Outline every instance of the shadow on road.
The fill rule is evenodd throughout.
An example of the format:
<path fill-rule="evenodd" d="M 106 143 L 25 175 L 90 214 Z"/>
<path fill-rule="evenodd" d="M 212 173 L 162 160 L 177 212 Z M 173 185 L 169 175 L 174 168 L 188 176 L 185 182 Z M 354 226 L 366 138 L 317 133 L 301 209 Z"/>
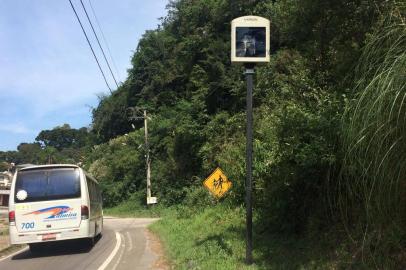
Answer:
<path fill-rule="evenodd" d="M 93 246 L 89 245 L 88 241 L 81 239 L 74 239 L 76 240 L 57 241 L 53 242 L 41 243 L 42 245 L 34 253 L 29 250 L 23 252 L 15 255 L 10 259 L 14 260 L 22 260 L 34 258 L 60 256 L 67 255 L 84 253 L 88 253 L 92 250 Z M 100 234 L 95 240 L 95 245 L 100 240 L 102 236 Z"/>

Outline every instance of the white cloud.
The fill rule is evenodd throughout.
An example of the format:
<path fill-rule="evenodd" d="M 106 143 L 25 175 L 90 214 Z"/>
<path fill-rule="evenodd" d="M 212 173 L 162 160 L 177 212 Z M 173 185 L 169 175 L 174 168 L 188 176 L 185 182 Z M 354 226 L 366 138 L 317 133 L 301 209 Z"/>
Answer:
<path fill-rule="evenodd" d="M 30 134 L 35 133 L 34 131 L 26 127 L 24 124 L 20 123 L 4 123 L 0 125 L 0 131 L 16 134 Z"/>

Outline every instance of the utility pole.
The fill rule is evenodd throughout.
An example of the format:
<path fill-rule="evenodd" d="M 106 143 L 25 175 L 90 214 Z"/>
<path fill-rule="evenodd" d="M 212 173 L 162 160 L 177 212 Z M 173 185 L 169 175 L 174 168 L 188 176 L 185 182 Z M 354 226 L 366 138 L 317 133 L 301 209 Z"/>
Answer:
<path fill-rule="evenodd" d="M 150 158 L 149 154 L 150 150 L 149 147 L 148 138 L 147 117 L 147 112 L 148 111 L 144 110 L 144 123 L 145 139 L 146 157 L 147 178 L 147 201 L 149 197 L 150 199 L 151 197 L 151 182 L 150 178 L 151 174 L 150 169 Z"/>
<path fill-rule="evenodd" d="M 131 120 L 144 120 L 144 126 L 145 144 L 145 148 L 146 154 L 145 152 L 146 164 L 146 171 L 147 193 L 147 204 L 153 204 L 157 203 L 157 198 L 151 196 L 151 168 L 150 149 L 148 139 L 148 119 L 150 119 L 147 115 L 147 110 L 144 109 L 142 115 L 140 115 L 141 110 L 139 108 L 135 107 L 130 107 L 126 109 L 128 113 L 128 118 Z"/>

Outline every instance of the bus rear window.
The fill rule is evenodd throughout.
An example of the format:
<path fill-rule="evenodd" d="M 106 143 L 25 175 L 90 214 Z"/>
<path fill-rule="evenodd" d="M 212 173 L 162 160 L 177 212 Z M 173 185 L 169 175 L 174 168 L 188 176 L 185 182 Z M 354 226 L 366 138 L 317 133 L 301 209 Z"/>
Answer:
<path fill-rule="evenodd" d="M 18 172 L 16 182 L 15 194 L 14 195 L 16 203 L 54 200 L 80 197 L 80 181 L 79 170 L 75 168 L 53 168 L 51 169 L 42 169 L 23 171 Z"/>

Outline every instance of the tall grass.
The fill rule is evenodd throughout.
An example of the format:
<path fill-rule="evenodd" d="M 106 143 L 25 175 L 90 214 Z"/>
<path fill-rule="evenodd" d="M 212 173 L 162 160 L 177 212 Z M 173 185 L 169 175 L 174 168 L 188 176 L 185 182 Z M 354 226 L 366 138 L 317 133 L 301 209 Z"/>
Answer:
<path fill-rule="evenodd" d="M 363 237 L 359 239 L 353 238 L 360 246 L 360 254 L 367 255 L 375 255 L 379 252 L 388 252 L 397 257 L 404 257 L 406 218 L 406 87 L 406 44 L 405 3 L 398 3 L 393 1 L 389 10 L 385 11 L 381 23 L 371 36 L 363 51 L 357 70 L 356 76 L 358 80 L 355 90 L 357 94 L 354 99 L 349 102 L 343 118 L 343 126 L 344 148 L 345 155 L 342 174 L 339 184 L 339 205 L 349 232 L 355 232 L 353 225 L 360 225 Z M 378 267 L 380 262 L 374 261 Z"/>

